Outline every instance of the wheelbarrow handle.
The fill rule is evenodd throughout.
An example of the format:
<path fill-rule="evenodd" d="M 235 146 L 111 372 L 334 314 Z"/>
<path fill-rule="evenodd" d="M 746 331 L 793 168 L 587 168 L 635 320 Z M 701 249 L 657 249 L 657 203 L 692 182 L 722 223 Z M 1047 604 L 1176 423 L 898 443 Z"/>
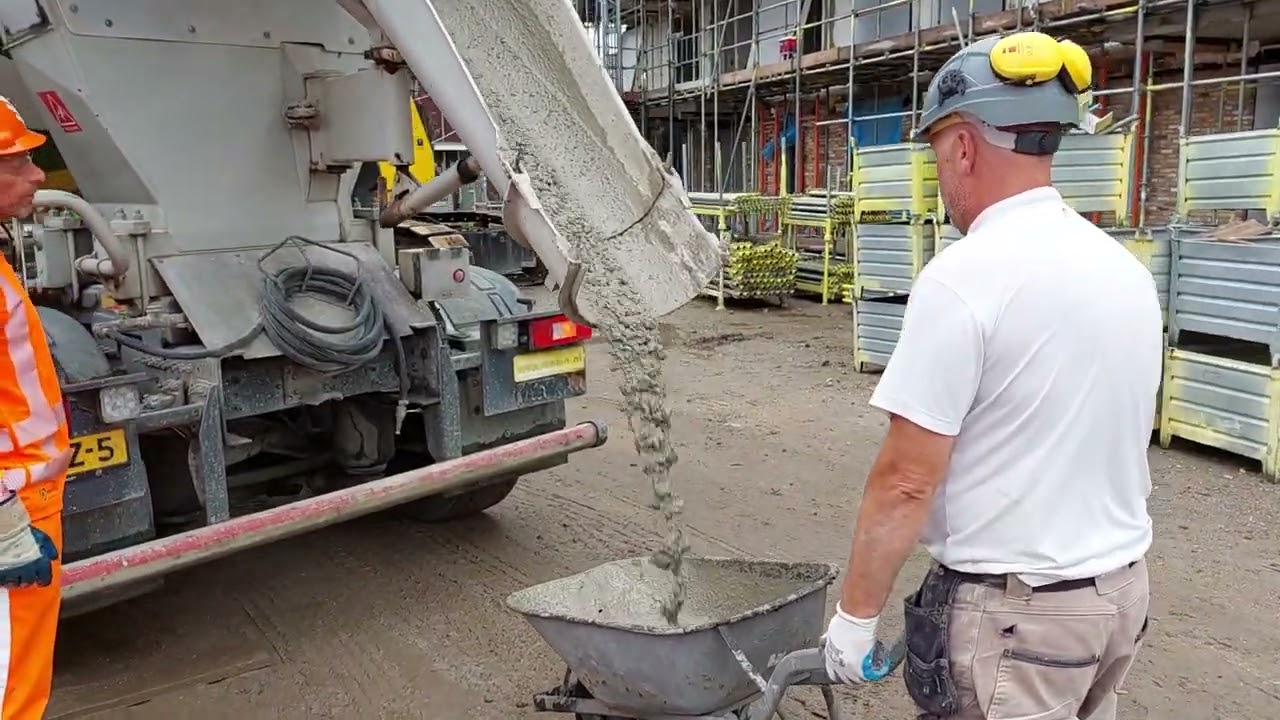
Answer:
<path fill-rule="evenodd" d="M 761 698 L 751 705 L 744 720 L 772 720 L 788 688 L 805 685 L 829 686 L 841 683 L 829 676 L 826 670 L 824 650 L 820 647 L 795 651 L 785 656 L 776 664 L 762 693 Z M 887 652 L 889 670 L 886 676 L 893 673 L 905 658 L 905 638 L 900 638 Z M 839 716 L 835 708 L 828 708 L 832 711 L 830 715 L 833 720 Z M 824 688 L 824 695 L 830 697 Z"/>

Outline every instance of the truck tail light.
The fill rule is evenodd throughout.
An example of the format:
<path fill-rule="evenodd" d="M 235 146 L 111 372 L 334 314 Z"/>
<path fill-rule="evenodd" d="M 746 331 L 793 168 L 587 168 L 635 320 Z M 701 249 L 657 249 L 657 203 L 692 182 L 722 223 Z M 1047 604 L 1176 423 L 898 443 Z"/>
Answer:
<path fill-rule="evenodd" d="M 531 349 L 536 350 L 583 342 L 589 340 L 592 336 L 591 328 L 574 322 L 563 315 L 531 320 L 528 325 L 528 344 Z"/>

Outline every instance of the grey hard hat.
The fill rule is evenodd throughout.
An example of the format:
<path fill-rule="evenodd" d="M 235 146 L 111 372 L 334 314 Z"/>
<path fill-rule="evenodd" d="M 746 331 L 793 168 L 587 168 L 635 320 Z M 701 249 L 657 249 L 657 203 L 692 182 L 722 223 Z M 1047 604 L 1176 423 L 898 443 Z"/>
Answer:
<path fill-rule="evenodd" d="M 1034 85 L 1003 83 L 992 69 L 990 53 L 1001 37 L 990 37 L 967 46 L 946 61 L 931 81 L 925 95 L 920 122 L 911 140 L 924 142 L 932 125 L 942 118 L 957 112 L 964 112 L 994 127 L 1055 123 L 1066 126 L 1080 126 L 1082 112 L 1078 95 L 1069 91 L 1061 82 L 1045 82 Z"/>

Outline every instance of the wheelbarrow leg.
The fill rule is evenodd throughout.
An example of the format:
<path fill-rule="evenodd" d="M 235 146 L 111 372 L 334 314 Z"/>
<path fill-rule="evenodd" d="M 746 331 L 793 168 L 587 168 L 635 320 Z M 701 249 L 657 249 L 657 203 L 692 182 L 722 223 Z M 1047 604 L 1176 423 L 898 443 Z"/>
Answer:
<path fill-rule="evenodd" d="M 827 708 L 827 714 L 828 720 L 843 720 L 843 716 L 839 707 L 834 691 L 830 685 L 821 685 L 820 690 Z"/>

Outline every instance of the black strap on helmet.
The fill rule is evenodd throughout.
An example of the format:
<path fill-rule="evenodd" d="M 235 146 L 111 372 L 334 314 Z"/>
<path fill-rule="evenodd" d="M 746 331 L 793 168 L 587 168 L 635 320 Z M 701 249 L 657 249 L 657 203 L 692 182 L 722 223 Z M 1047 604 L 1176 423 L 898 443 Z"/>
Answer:
<path fill-rule="evenodd" d="M 1062 130 L 1025 130 L 1016 132 L 1013 151 L 1022 154 L 1038 156 L 1053 155 L 1059 148 L 1062 135 Z"/>

